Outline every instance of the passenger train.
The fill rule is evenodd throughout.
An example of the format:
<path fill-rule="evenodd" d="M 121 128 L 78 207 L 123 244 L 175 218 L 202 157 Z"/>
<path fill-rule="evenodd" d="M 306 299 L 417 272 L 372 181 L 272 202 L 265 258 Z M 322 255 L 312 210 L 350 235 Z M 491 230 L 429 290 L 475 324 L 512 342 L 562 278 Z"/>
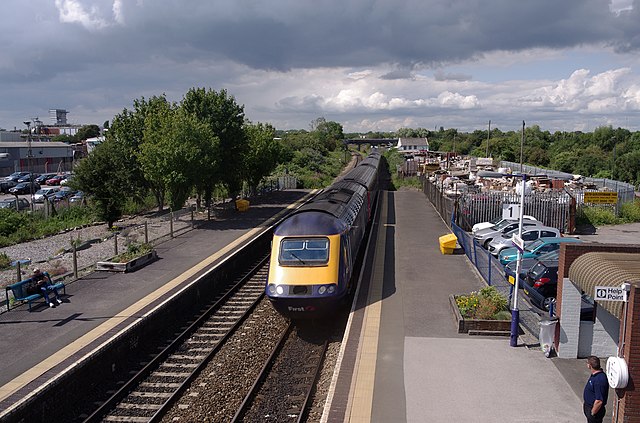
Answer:
<path fill-rule="evenodd" d="M 351 291 L 356 281 L 351 281 L 354 264 L 368 224 L 372 218 L 379 183 L 380 153 L 374 152 L 352 169 L 341 179 L 331 185 L 310 201 L 292 213 L 275 228 L 272 242 L 270 262 L 265 293 L 277 311 L 286 316 L 294 319 L 320 317 L 334 310 Z"/>

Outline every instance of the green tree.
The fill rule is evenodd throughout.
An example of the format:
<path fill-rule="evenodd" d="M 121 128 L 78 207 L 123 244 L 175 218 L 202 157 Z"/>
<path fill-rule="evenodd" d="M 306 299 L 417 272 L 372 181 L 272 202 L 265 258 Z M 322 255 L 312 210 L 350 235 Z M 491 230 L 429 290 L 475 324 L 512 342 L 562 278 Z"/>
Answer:
<path fill-rule="evenodd" d="M 97 146 L 88 157 L 79 162 L 75 169 L 74 186 L 83 191 L 93 199 L 99 217 L 107 222 L 110 229 L 117 219 L 121 217 L 124 206 L 129 196 L 135 194 L 135 188 L 130 184 L 132 170 L 123 165 L 123 158 L 127 154 L 123 144 L 111 139 Z"/>
<path fill-rule="evenodd" d="M 192 115 L 188 114 L 182 109 L 165 102 L 155 113 L 148 116 L 145 122 L 145 128 L 143 142 L 140 147 L 139 159 L 146 178 L 157 189 L 158 193 L 168 192 L 171 210 L 176 210 L 181 208 L 195 185 L 199 175 L 203 150 L 213 137 L 210 128 L 204 123 L 200 122 Z"/>
<path fill-rule="evenodd" d="M 275 128 L 268 124 L 259 123 L 255 124 L 248 122 L 245 125 L 245 130 L 249 144 L 248 152 L 245 156 L 245 167 L 247 171 L 245 178 L 250 187 L 254 189 L 258 186 L 262 179 L 273 172 L 283 157 L 282 147 L 279 141 L 275 139 Z"/>
<path fill-rule="evenodd" d="M 207 124 L 218 141 L 218 158 L 215 169 L 210 169 L 213 174 L 205 176 L 210 180 L 205 190 L 205 197 L 209 203 L 212 191 L 217 181 L 225 185 L 231 197 L 236 197 L 242 186 L 242 176 L 246 170 L 240 166 L 242 159 L 248 151 L 248 143 L 243 129 L 244 119 L 244 107 L 237 104 L 234 97 L 229 95 L 225 89 L 218 91 L 201 88 L 192 88 L 186 93 L 180 105 L 188 113 L 193 115 L 200 121 Z"/>
<path fill-rule="evenodd" d="M 90 125 L 86 125 L 80 128 L 77 132 L 74 137 L 76 142 L 80 142 L 90 138 L 98 137 L 100 134 L 100 129 L 97 125 L 94 124 Z"/>

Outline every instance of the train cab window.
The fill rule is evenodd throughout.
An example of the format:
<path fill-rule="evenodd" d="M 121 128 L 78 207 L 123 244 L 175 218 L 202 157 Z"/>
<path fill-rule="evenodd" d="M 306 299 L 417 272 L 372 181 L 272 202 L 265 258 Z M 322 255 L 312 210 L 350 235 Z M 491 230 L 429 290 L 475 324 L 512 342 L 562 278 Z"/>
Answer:
<path fill-rule="evenodd" d="M 299 266 L 317 266 L 327 264 L 329 256 L 329 240 L 326 238 L 288 238 L 281 242 L 279 261 L 280 265 Z"/>

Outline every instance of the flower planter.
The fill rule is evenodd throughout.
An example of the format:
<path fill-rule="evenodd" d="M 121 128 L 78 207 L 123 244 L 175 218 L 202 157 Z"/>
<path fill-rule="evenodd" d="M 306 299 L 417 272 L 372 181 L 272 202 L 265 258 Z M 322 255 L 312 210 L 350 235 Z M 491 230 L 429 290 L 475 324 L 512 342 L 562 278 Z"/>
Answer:
<path fill-rule="evenodd" d="M 473 319 L 467 319 L 462 316 L 456 302 L 455 295 L 449 295 L 450 305 L 456 322 L 458 333 L 480 334 L 491 335 L 510 335 L 511 320 L 495 320 Z"/>
<path fill-rule="evenodd" d="M 144 266 L 157 259 L 157 254 L 155 250 L 154 250 L 142 256 L 124 263 L 110 262 L 96 262 L 96 270 L 103 271 L 123 272 L 124 273 L 128 272 L 132 272 Z"/>

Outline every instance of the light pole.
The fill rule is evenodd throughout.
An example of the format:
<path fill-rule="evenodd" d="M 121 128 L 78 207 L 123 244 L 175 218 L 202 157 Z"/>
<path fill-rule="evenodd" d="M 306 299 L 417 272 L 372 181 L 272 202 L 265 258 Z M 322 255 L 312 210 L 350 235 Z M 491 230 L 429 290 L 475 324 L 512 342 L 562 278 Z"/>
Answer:
<path fill-rule="evenodd" d="M 30 195 L 31 199 L 30 204 L 32 213 L 34 209 L 33 199 L 34 201 L 33 182 L 33 174 L 31 166 L 32 152 L 31 135 L 30 126 L 32 121 L 25 121 L 23 122 L 27 127 L 27 138 L 28 150 L 27 154 L 28 164 L 29 179 L 30 187 Z"/>
<path fill-rule="evenodd" d="M 522 239 L 524 202 L 524 196 L 525 192 L 527 175 L 523 174 L 519 175 L 505 174 L 489 171 L 480 171 L 476 174 L 480 177 L 493 178 L 509 177 L 520 176 L 522 179 L 522 184 L 520 196 L 519 224 L 517 238 L 514 234 L 513 240 L 517 250 L 517 258 L 516 271 L 512 299 L 510 337 L 510 347 L 517 347 L 517 342 L 519 330 L 519 314 L 518 303 L 520 280 L 519 282 L 521 268 L 522 254 L 522 250 L 524 247 L 524 243 Z"/>

